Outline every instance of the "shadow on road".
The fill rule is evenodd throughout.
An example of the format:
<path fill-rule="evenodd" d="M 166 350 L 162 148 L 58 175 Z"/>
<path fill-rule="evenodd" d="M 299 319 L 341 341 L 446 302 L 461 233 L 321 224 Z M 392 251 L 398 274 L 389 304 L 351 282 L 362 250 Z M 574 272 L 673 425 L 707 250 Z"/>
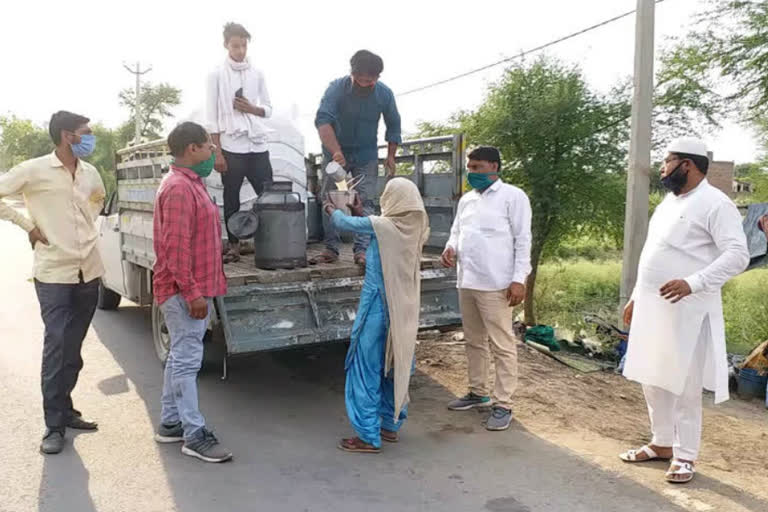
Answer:
<path fill-rule="evenodd" d="M 229 379 L 221 382 L 219 369 L 215 366 L 199 376 L 201 410 L 223 443 L 235 452 L 235 461 L 214 467 L 180 455 L 178 444 L 159 448 L 177 511 L 242 510 L 257 502 L 259 510 L 322 511 L 472 511 L 520 512 L 542 510 L 591 511 L 595 510 L 632 511 L 682 510 L 658 494 L 631 481 L 609 473 L 529 433 L 519 424 L 504 433 L 488 433 L 482 426 L 483 412 L 449 413 L 444 406 L 453 396 L 435 381 L 418 371 L 412 380 L 410 416 L 398 444 L 385 446 L 381 456 L 350 455 L 335 449 L 338 438 L 351 434 L 343 404 L 345 344 L 257 355 L 231 361 Z M 99 312 L 93 323 L 99 338 L 134 385 L 154 424 L 158 421 L 162 371 L 152 348 L 149 310 L 125 306 L 116 312 Z M 102 384 L 105 395 L 125 388 L 119 377 Z"/>
<path fill-rule="evenodd" d="M 73 445 L 73 436 L 68 434 L 64 451 L 56 456 L 45 456 L 44 460 L 38 497 L 38 512 L 62 512 L 62 503 L 67 503 L 67 510 L 82 512 L 97 512 L 89 491 L 89 472 L 85 467 L 80 456 Z"/>

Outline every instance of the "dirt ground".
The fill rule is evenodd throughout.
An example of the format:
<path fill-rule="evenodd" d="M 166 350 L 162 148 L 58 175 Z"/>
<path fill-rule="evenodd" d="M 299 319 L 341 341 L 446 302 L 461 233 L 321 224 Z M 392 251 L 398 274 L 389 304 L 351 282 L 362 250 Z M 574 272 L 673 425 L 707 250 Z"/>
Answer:
<path fill-rule="evenodd" d="M 655 492 L 668 496 L 671 502 L 686 510 L 702 511 L 768 511 L 768 413 L 763 402 L 733 399 L 714 407 L 712 394 L 705 393 L 703 441 L 695 482 L 685 486 L 667 484 L 662 478 L 668 464 L 659 462 L 632 465 L 621 462 L 616 455 L 627 448 L 637 448 L 649 441 L 649 425 L 642 391 L 639 385 L 611 372 L 581 373 L 527 346 L 520 345 L 518 350 L 520 377 L 514 413 L 519 426 L 546 440 L 559 445 L 584 457 L 600 467 L 614 471 L 639 482 Z M 415 377 L 432 379 L 457 395 L 463 395 L 467 388 L 465 347 L 460 333 L 429 333 L 421 338 L 417 351 L 417 367 L 421 375 Z"/>

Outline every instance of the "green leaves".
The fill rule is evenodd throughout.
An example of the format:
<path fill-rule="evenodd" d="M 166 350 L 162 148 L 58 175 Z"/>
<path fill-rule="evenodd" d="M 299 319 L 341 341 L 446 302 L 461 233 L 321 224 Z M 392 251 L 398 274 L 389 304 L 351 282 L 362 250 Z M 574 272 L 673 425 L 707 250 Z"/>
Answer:
<path fill-rule="evenodd" d="M 151 139 L 160 138 L 163 128 L 164 121 L 172 116 L 171 108 L 177 106 L 181 103 L 181 90 L 166 83 L 157 84 L 145 83 L 141 88 L 141 93 L 140 97 L 141 103 L 142 136 Z M 135 89 L 123 89 L 119 94 L 120 103 L 130 109 L 132 118 L 119 129 L 121 133 L 121 138 L 126 143 L 134 138 L 134 133 L 136 102 Z"/>
<path fill-rule="evenodd" d="M 549 58 L 540 58 L 532 63 L 510 67 L 500 81 L 491 87 L 486 100 L 475 113 L 465 117 L 463 125 L 472 144 L 493 144 L 501 149 L 504 162 L 503 175 L 506 181 L 522 187 L 530 194 L 533 209 L 534 245 L 547 251 L 556 247 L 563 239 L 597 231 L 620 238 L 623 222 L 625 155 L 622 147 L 626 145 L 628 125 L 626 104 L 600 95 L 590 89 L 579 69 Z"/>
<path fill-rule="evenodd" d="M 0 117 L 0 171 L 7 170 L 23 161 L 41 156 L 53 151 L 54 147 L 47 130 L 26 119 L 20 119 L 13 115 Z"/>
<path fill-rule="evenodd" d="M 716 122 L 719 117 L 729 114 L 738 114 L 750 123 L 765 124 L 760 120 L 768 118 L 768 33 L 765 29 L 768 24 L 768 0 L 710 0 L 708 10 L 697 20 L 692 31 L 676 44 L 674 48 L 663 55 L 659 81 L 668 85 L 667 96 L 679 104 L 684 103 L 704 114 L 709 122 Z"/>

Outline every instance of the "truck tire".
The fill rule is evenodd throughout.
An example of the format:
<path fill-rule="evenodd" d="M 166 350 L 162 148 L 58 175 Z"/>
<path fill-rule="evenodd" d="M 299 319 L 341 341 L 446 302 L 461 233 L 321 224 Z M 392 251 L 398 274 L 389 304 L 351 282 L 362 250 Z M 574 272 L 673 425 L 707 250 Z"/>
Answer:
<path fill-rule="evenodd" d="M 151 313 L 152 325 L 153 341 L 157 356 L 163 366 L 164 366 L 167 360 L 170 349 L 170 335 L 167 328 L 161 308 L 153 300 Z"/>
<path fill-rule="evenodd" d="M 166 326 L 162 309 L 153 301 L 151 313 L 153 340 L 154 347 L 158 358 L 162 365 L 165 366 L 170 349 L 170 335 Z M 224 356 L 221 353 L 221 349 L 211 348 L 214 344 L 212 340 L 213 334 L 211 330 L 207 330 L 203 340 L 204 344 L 204 355 L 202 364 L 203 368 L 210 367 L 214 365 L 220 366 Z"/>
<path fill-rule="evenodd" d="M 102 281 L 99 284 L 97 307 L 102 310 L 110 311 L 115 310 L 119 307 L 122 298 L 121 295 L 105 287 Z"/>

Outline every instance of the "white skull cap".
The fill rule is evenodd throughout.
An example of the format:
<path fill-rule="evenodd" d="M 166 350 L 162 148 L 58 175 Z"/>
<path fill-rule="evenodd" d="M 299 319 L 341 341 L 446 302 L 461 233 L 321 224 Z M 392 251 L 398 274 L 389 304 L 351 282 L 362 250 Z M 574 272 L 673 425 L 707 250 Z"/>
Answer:
<path fill-rule="evenodd" d="M 675 140 L 668 146 L 667 151 L 669 153 L 681 153 L 702 156 L 709 159 L 708 148 L 705 142 L 699 138 L 691 137 L 683 137 Z"/>

